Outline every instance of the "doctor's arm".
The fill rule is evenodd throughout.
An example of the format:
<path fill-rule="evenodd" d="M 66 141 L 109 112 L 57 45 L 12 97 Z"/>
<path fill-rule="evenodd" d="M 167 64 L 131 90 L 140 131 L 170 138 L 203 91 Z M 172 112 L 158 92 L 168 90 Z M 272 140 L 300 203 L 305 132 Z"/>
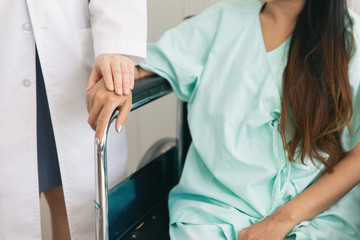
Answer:
<path fill-rule="evenodd" d="M 91 0 L 89 4 L 89 9 L 92 33 L 94 45 L 95 57 L 96 57 L 94 65 L 89 81 L 87 90 L 92 88 L 96 82 L 103 78 L 106 86 L 109 91 L 115 91 L 118 95 L 125 94 L 129 94 L 134 85 L 134 66 L 140 63 L 146 56 L 147 15 L 146 8 L 146 0 L 134 0 L 130 1 L 124 0 Z"/>
<path fill-rule="evenodd" d="M 350 152 L 346 153 L 343 159 L 334 166 L 332 173 L 326 173 L 318 180 L 296 197 L 282 206 L 267 218 L 241 231 L 239 236 L 239 240 L 266 239 L 284 239 L 291 230 L 294 227 L 301 222 L 311 219 L 329 208 L 343 197 L 360 182 L 360 143 L 358 143 Z"/>

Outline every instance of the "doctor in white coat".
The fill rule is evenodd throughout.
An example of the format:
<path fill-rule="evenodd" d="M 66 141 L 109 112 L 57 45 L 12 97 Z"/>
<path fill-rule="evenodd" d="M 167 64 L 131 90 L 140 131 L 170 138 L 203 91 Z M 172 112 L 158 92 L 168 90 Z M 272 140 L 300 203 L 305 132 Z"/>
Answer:
<path fill-rule="evenodd" d="M 122 54 L 132 59 L 135 65 L 145 57 L 146 47 L 146 0 L 64 0 L 60 1 L 22 0 L 0 0 L 0 217 L 0 240 L 41 239 L 40 214 L 39 203 L 38 142 L 37 135 L 41 127 L 37 121 L 37 87 L 37 73 L 40 69 L 36 64 L 36 48 L 38 55 L 38 62 L 41 66 L 44 84 L 46 91 L 61 178 L 62 193 L 48 194 L 50 207 L 56 211 L 51 213 L 56 215 L 57 204 L 63 202 L 62 192 L 65 199 L 68 225 L 70 229 L 71 239 L 94 239 L 94 178 L 93 145 L 94 133 L 88 125 L 85 98 L 88 82 L 96 57 L 98 57 L 92 75 L 92 81 L 107 75 L 109 89 L 115 88 L 118 93 L 126 93 L 124 86 L 118 83 L 132 78 L 125 74 L 121 75 L 121 70 L 126 68 L 119 63 L 126 63 L 126 59 L 114 54 Z M 109 163 L 112 169 L 123 171 L 126 154 L 125 134 L 121 133 L 117 160 Z M 110 184 L 121 178 L 120 174 L 114 173 Z M 115 85 L 110 84 L 114 80 Z"/>

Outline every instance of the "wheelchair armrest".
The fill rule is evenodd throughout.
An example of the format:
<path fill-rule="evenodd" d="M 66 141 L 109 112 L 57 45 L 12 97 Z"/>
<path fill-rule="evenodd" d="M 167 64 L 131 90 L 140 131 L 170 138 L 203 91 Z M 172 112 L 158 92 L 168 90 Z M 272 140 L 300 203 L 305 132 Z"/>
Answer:
<path fill-rule="evenodd" d="M 133 90 L 133 95 L 132 99 L 133 103 L 132 110 L 134 110 L 156 99 L 166 95 L 172 92 L 172 89 L 170 85 L 164 78 L 158 76 L 154 76 L 152 77 L 140 79 L 135 81 L 135 86 Z"/>

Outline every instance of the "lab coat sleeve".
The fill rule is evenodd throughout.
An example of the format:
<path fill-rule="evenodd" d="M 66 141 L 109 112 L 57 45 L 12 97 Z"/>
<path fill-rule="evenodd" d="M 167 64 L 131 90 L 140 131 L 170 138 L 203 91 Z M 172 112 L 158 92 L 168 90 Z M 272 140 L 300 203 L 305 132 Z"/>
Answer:
<path fill-rule="evenodd" d="M 94 45 L 95 57 L 96 57 L 102 54 L 109 53 L 121 54 L 126 55 L 132 59 L 135 65 L 136 65 L 143 61 L 146 56 L 147 17 L 146 0 L 91 0 L 89 6 L 90 18 Z"/>
<path fill-rule="evenodd" d="M 214 6 L 200 14 L 184 21 L 179 25 L 165 33 L 157 43 L 148 45 L 147 59 L 140 66 L 147 71 L 154 73 L 168 80 L 177 96 L 180 100 L 189 102 L 198 85 L 209 57 L 214 40 L 216 37 L 218 25 L 221 21 L 221 10 L 218 6 Z"/>

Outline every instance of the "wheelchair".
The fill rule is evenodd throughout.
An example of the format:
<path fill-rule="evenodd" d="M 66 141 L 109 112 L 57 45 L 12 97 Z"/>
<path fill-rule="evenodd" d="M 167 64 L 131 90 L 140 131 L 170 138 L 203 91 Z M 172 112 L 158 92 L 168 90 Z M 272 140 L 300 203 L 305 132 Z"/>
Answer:
<path fill-rule="evenodd" d="M 145 155 L 140 164 L 137 171 L 109 190 L 107 184 L 107 164 L 106 160 L 107 136 L 107 132 L 111 124 L 119 114 L 119 110 L 115 110 L 111 118 L 107 127 L 105 135 L 101 143 L 95 139 L 95 157 L 96 191 L 95 209 L 96 213 L 96 239 L 101 240 L 115 239 L 120 240 L 165 240 L 170 239 L 169 234 L 169 216 L 167 204 L 169 191 L 178 183 L 187 151 L 191 142 L 191 138 L 186 118 L 187 116 L 187 108 L 186 103 L 180 103 L 180 110 L 179 139 L 174 140 L 162 139 L 155 143 Z M 157 76 L 136 80 L 132 100 L 133 102 L 132 111 L 172 92 L 170 85 L 165 79 Z"/>

